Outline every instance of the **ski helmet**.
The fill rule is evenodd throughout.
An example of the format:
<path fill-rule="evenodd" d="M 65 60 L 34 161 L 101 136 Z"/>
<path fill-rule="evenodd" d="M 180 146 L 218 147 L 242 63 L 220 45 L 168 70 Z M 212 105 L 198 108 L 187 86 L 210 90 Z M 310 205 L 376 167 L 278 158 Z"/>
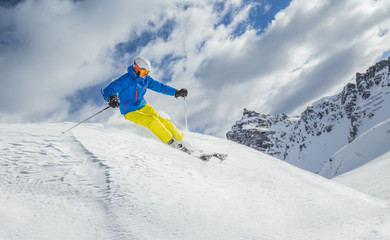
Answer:
<path fill-rule="evenodd" d="M 141 57 L 136 57 L 134 60 L 134 68 L 135 72 L 139 72 L 143 75 L 147 75 L 151 70 L 151 65 L 149 61 L 145 58 Z"/>

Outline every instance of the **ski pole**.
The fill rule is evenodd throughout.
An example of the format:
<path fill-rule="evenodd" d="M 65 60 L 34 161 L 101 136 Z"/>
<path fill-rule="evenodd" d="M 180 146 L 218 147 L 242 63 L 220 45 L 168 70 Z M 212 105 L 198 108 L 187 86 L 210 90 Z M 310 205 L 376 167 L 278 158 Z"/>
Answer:
<path fill-rule="evenodd" d="M 101 113 L 111 107 L 109 106 L 107 106 L 107 107 L 103 109 L 91 116 L 75 125 L 69 129 L 65 131 L 62 132 L 61 136 L 72 129 L 83 123 L 92 118 Z"/>
<path fill-rule="evenodd" d="M 187 131 L 188 131 L 188 127 L 187 114 L 187 109 L 186 104 L 185 97 L 183 97 L 184 105 L 185 118 L 186 130 Z"/>

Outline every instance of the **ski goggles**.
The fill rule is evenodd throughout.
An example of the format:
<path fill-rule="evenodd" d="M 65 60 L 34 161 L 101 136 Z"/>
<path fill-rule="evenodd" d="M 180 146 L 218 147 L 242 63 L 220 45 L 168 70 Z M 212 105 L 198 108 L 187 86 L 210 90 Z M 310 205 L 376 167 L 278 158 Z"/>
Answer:
<path fill-rule="evenodd" d="M 141 75 L 148 75 L 148 73 L 151 72 L 145 69 L 140 68 L 134 61 L 134 64 L 135 68 L 139 71 Z"/>

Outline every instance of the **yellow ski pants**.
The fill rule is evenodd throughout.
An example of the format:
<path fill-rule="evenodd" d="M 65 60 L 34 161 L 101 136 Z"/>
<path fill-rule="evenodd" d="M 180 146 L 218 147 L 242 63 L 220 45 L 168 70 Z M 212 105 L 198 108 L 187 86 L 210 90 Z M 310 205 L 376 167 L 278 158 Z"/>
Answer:
<path fill-rule="evenodd" d="M 126 119 L 136 124 L 146 127 L 156 135 L 159 139 L 165 143 L 167 143 L 173 138 L 178 141 L 181 141 L 183 138 L 183 133 L 179 131 L 173 123 L 168 119 L 163 118 L 159 114 L 152 106 L 147 103 L 144 107 L 135 111 L 128 113 L 124 115 L 125 119 Z"/>

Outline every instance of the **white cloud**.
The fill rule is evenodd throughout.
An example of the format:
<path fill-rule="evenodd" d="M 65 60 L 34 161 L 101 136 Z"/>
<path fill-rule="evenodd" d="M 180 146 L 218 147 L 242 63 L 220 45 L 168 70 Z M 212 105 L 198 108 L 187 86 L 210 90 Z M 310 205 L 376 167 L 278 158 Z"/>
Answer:
<path fill-rule="evenodd" d="M 205 131 L 212 134 L 223 135 L 240 116 L 243 107 L 266 113 L 278 113 L 282 112 L 298 114 L 310 103 L 323 96 L 332 94 L 354 76 L 357 71 L 363 72 L 385 52 L 389 50 L 389 35 L 387 31 L 390 21 L 390 5 L 388 0 L 375 2 L 368 0 L 356 4 L 356 1 L 307 1 L 301 0 L 292 2 L 290 6 L 278 14 L 276 18 L 263 34 L 259 36 L 249 29 L 240 38 L 232 39 L 229 34 L 233 31 L 233 24 L 226 27 L 222 25 L 216 28 L 210 27 L 218 21 L 218 17 L 212 18 L 206 10 L 203 16 L 197 17 L 198 22 L 192 22 L 191 32 L 177 38 L 173 37 L 168 44 L 185 48 L 177 51 L 187 57 L 177 64 L 173 83 L 183 86 L 187 86 L 190 90 L 189 107 L 192 112 L 190 126 L 200 129 L 207 127 Z M 206 41 L 201 51 L 197 52 L 188 50 L 202 41 Z M 241 14 L 236 15 L 237 19 L 231 22 L 241 21 L 247 12 L 245 7 Z M 179 15 L 178 20 L 186 19 L 190 13 L 186 12 Z M 188 31 L 188 25 L 182 29 L 178 25 L 177 32 Z M 186 72 L 182 71 L 182 65 L 191 66 Z M 199 9 L 191 9 L 191 15 L 196 13 Z M 164 48 L 164 43 L 160 43 L 157 48 Z M 153 43 L 147 51 L 153 52 Z M 189 69 L 196 70 L 189 73 Z"/>
<path fill-rule="evenodd" d="M 173 74 L 169 84 L 177 88 L 185 87 L 190 90 L 187 102 L 190 129 L 203 129 L 207 133 L 222 136 L 240 116 L 244 107 L 265 113 L 273 112 L 299 113 L 306 104 L 333 92 L 348 81 L 358 71 L 362 72 L 389 49 L 390 0 L 375 1 L 364 0 L 357 3 L 353 0 L 338 1 L 334 0 L 323 1 L 293 0 L 289 7 L 278 13 L 275 19 L 261 35 L 256 35 L 256 30 L 249 27 L 240 37 L 234 35 L 237 26 L 248 19 L 250 7 L 260 3 L 241 7 L 241 0 L 226 1 L 222 11 L 215 11 L 214 4 L 218 1 L 204 0 L 176 3 L 172 1 L 92 1 L 86 0 L 76 3 L 64 0 L 29 0 L 12 9 L 0 9 L 0 77 L 2 86 L 0 94 L 1 102 L 10 103 L 0 107 L 2 121 L 11 117 L 15 120 L 43 120 L 38 116 L 51 115 L 59 108 L 63 117 L 69 104 L 65 99 L 73 92 L 123 74 L 134 56 L 126 55 L 121 59 L 112 59 L 114 48 L 118 43 L 124 42 L 146 30 L 158 29 L 168 20 L 175 21 L 174 27 L 168 39 L 156 38 L 135 53 L 145 56 L 160 66 L 168 54 L 175 60 L 165 63 Z M 183 127 L 185 122 L 182 101 L 148 91 L 147 99 L 155 107 L 168 113 L 174 121 Z M 167 73 L 155 66 L 151 75 L 156 79 L 162 78 Z M 233 19 L 229 24 L 220 24 L 224 16 L 231 11 Z M 265 4 L 262 8 L 269 10 L 271 6 Z M 150 22 L 155 24 L 152 28 Z"/>
<path fill-rule="evenodd" d="M 7 106 L 1 107 L 0 111 L 19 119 L 43 120 L 50 112 L 66 107 L 66 97 L 80 89 L 106 80 L 117 72 L 110 56 L 110 50 L 119 42 L 127 40 L 130 29 L 137 29 L 147 25 L 149 15 L 142 13 L 148 10 L 149 14 L 154 14 L 162 5 L 157 1 L 102 1 L 98 3 L 94 1 L 84 1 L 76 3 L 64 0 L 37 1 L 31 0 L 22 3 L 11 9 L 0 9 L 2 29 L 8 29 L 8 31 L 2 31 L 1 39 L 9 39 L 1 48 L 0 63 L 0 75 L 2 87 L 0 96 L 1 102 L 8 102 Z"/>

